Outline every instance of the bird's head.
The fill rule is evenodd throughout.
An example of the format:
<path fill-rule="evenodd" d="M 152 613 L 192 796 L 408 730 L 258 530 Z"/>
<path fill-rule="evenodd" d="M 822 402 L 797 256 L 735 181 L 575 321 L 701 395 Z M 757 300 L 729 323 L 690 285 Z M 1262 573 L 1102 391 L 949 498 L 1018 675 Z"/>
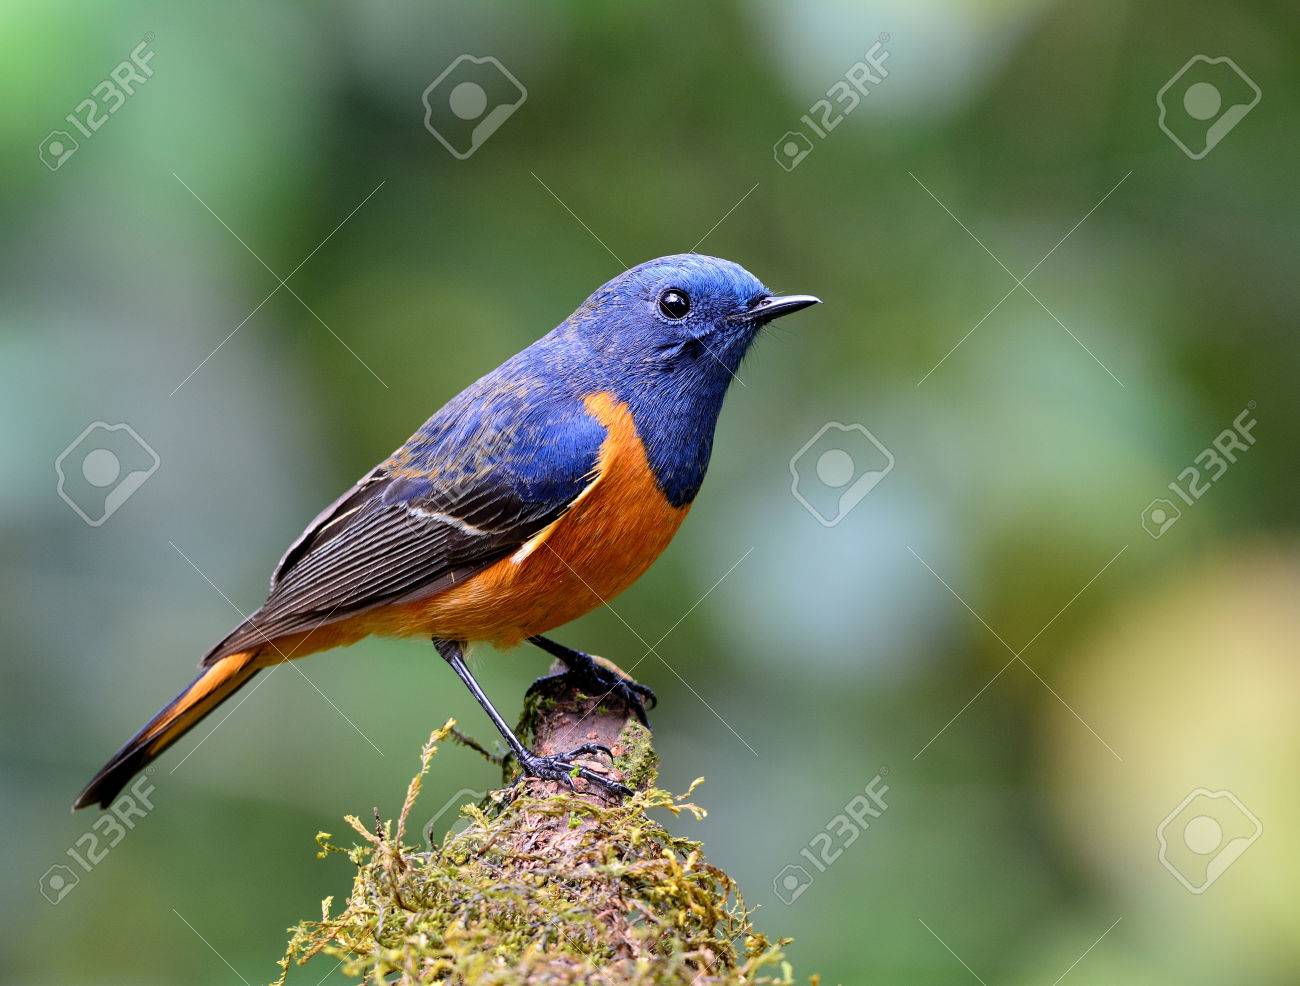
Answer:
<path fill-rule="evenodd" d="M 673 507 L 687 505 L 698 491 L 708 464 L 715 427 L 725 395 L 746 352 L 767 322 L 820 302 L 810 295 L 776 295 L 743 267 L 726 260 L 691 253 L 658 258 L 629 269 L 602 286 L 563 324 L 525 353 L 536 350 L 528 362 L 544 359 L 546 379 L 583 393 L 609 392 L 628 407 L 659 487 Z"/>
<path fill-rule="evenodd" d="M 716 377 L 725 387 L 764 323 L 818 303 L 819 299 L 808 295 L 776 295 L 743 267 L 726 260 L 692 253 L 668 256 L 649 261 L 623 272 L 596 291 L 569 321 L 587 343 L 608 361 L 619 364 L 644 378 L 691 377 L 701 382 Z"/>

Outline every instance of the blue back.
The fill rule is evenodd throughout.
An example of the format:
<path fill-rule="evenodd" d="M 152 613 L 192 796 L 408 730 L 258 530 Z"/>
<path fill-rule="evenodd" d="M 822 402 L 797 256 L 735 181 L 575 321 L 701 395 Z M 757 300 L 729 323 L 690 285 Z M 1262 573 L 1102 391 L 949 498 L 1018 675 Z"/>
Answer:
<path fill-rule="evenodd" d="M 435 414 L 403 448 L 404 456 L 424 474 L 389 494 L 399 497 L 460 490 L 453 500 L 494 485 L 529 503 L 567 503 L 583 489 L 594 469 L 604 430 L 585 410 L 583 399 L 607 391 L 629 406 L 661 493 L 676 507 L 690 503 L 700 488 L 709 461 L 715 428 L 725 393 L 758 329 L 740 316 L 769 291 L 752 275 L 732 262 L 694 254 L 655 259 L 626 271 L 602 286 L 561 325 L 467 388 Z M 689 298 L 689 313 L 675 319 L 660 304 L 669 290 Z"/>

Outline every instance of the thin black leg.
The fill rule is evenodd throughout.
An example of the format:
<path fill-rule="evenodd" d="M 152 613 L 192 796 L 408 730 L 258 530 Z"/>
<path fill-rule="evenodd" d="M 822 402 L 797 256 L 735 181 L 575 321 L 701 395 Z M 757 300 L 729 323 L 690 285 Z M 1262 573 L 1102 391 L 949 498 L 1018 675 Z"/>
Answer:
<path fill-rule="evenodd" d="M 576 757 L 601 752 L 612 757 L 612 752 L 606 747 L 596 744 L 586 744 L 567 753 L 544 757 L 533 753 L 526 748 L 494 706 L 465 664 L 462 643 L 434 638 L 433 643 L 441 655 L 465 684 L 509 746 L 525 775 L 561 781 L 573 788 L 573 773 L 607 792 L 621 796 L 631 795 L 630 789 L 588 768 L 572 761 Z"/>
<path fill-rule="evenodd" d="M 570 679 L 574 685 L 602 700 L 610 695 L 615 695 L 629 707 L 645 727 L 649 728 L 645 702 L 653 709 L 657 704 L 657 698 L 651 689 L 635 681 L 631 677 L 585 653 L 566 646 L 541 635 L 528 638 L 529 642 L 557 658 L 567 667 L 567 672 L 559 676 Z M 558 676 L 548 675 L 534 681 L 533 689 L 553 680 Z"/>

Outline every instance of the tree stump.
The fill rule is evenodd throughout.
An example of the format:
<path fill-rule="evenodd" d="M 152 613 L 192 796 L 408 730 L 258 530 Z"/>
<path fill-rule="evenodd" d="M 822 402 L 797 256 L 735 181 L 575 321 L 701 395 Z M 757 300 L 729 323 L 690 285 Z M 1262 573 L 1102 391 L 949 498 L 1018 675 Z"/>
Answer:
<path fill-rule="evenodd" d="M 583 758 L 584 765 L 611 775 L 635 791 L 621 802 L 575 778 L 572 789 L 562 782 L 519 777 L 513 760 L 504 762 L 505 786 L 461 807 L 465 826 L 448 832 L 438 844 L 408 845 L 408 823 L 439 742 L 456 735 L 452 719 L 431 734 L 397 820 L 366 825 L 353 815 L 345 818 L 364 841 L 348 850 L 335 846 L 329 833 L 318 833 L 319 855 L 345 854 L 356 867 L 352 889 L 340 912 L 327 897 L 320 918 L 294 927 L 278 983 L 284 983 L 294 967 L 322 954 L 341 964 L 345 974 L 365 983 L 521 986 L 536 984 L 597 984 L 601 986 L 794 986 L 782 950 L 789 940 L 770 941 L 753 928 L 751 915 L 731 878 L 705 860 L 699 843 L 670 834 L 651 812 L 705 816 L 689 799 L 699 780 L 682 797 L 656 788 L 657 762 L 650 735 L 620 699 L 583 694 L 555 677 L 526 696 L 519 734 L 534 749 L 545 754 L 561 753 L 592 742 L 610 747 L 615 755 Z M 321 975 L 315 966 L 299 978 Z"/>

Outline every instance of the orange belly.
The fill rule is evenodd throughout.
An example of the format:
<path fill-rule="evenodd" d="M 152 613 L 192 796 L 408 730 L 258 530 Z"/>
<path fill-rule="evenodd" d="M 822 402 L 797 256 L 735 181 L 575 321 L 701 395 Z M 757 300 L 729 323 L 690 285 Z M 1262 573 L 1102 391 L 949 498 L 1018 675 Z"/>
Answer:
<path fill-rule="evenodd" d="M 587 397 L 586 409 L 607 428 L 592 481 L 566 513 L 515 552 L 463 582 L 424 599 L 365 613 L 315 630 L 294 656 L 358 640 L 367 635 L 402 636 L 420 635 L 470 641 L 481 640 L 505 647 L 573 620 L 618 595 L 643 573 L 673 538 L 690 506 L 672 507 L 660 492 L 628 408 L 607 393 Z M 300 641 L 287 639 L 279 644 L 282 652 Z"/>

